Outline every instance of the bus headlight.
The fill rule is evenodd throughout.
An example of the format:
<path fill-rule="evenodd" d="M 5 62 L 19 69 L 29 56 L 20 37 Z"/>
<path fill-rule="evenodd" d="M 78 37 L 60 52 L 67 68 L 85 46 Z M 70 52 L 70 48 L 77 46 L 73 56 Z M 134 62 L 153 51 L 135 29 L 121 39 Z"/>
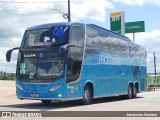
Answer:
<path fill-rule="evenodd" d="M 60 85 L 56 85 L 52 87 L 51 88 L 49 91 L 53 91 L 63 86 L 59 84 Z"/>
<path fill-rule="evenodd" d="M 58 97 L 62 97 L 62 94 L 58 94 Z"/>
<path fill-rule="evenodd" d="M 23 87 L 21 85 L 17 84 L 16 83 L 16 87 L 20 89 L 21 90 L 23 90 Z"/>

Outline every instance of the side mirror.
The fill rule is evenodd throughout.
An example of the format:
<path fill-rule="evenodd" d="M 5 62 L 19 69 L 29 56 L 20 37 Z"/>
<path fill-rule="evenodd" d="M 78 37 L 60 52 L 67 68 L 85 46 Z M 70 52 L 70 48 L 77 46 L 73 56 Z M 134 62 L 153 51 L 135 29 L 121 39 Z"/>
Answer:
<path fill-rule="evenodd" d="M 59 48 L 59 52 L 64 52 L 70 47 L 76 47 L 76 45 L 70 44 L 65 44 L 67 45 L 63 45 Z"/>
<path fill-rule="evenodd" d="M 7 51 L 6 54 L 6 61 L 9 62 L 10 62 L 11 56 L 11 52 L 12 54 L 13 49 L 11 49 Z"/>
<path fill-rule="evenodd" d="M 12 49 L 11 49 L 6 52 L 6 61 L 9 62 L 10 62 L 11 58 L 11 55 L 12 51 L 17 50 L 21 49 L 19 48 L 21 47 L 17 47 Z"/>

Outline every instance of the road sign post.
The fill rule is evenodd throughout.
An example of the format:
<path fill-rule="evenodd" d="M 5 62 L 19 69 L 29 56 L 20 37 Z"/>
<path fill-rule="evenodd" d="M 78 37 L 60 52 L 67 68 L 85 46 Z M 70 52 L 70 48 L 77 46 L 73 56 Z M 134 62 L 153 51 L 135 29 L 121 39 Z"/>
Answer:
<path fill-rule="evenodd" d="M 125 23 L 125 33 L 133 33 L 133 40 L 135 43 L 135 33 L 140 32 L 145 32 L 145 22 L 143 21 L 139 21 L 135 22 L 129 22 Z"/>

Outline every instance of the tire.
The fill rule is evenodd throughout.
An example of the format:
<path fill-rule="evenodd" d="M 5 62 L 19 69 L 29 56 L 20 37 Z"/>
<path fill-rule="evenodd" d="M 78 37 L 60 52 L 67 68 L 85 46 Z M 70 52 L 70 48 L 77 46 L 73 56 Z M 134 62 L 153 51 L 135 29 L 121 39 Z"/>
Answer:
<path fill-rule="evenodd" d="M 136 85 L 134 85 L 133 90 L 133 98 L 136 98 L 137 96 L 137 94 L 138 90 Z"/>
<path fill-rule="evenodd" d="M 46 104 L 50 104 L 51 102 L 51 100 L 42 100 L 41 99 L 42 103 Z"/>
<path fill-rule="evenodd" d="M 87 105 L 91 103 L 92 97 L 92 92 L 90 87 L 88 86 L 90 85 L 86 85 L 84 89 L 84 93 L 83 100 L 82 99 L 83 104 Z"/>
<path fill-rule="evenodd" d="M 128 88 L 128 99 L 132 99 L 133 97 L 133 88 L 131 84 L 130 84 Z"/>

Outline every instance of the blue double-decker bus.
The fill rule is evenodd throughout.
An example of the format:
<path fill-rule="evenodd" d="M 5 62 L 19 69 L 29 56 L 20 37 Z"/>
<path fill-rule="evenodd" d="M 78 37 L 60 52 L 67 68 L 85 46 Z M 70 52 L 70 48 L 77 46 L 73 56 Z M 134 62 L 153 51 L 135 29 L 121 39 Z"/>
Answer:
<path fill-rule="evenodd" d="M 16 75 L 16 94 L 19 99 L 27 99 L 40 100 L 44 103 L 49 103 L 52 101 L 60 101 L 77 100 L 81 99 L 84 104 L 89 104 L 93 98 L 122 95 L 128 96 L 129 99 L 136 97 L 139 92 L 145 91 L 146 81 L 146 53 L 145 48 L 133 42 L 128 38 L 124 36 L 117 34 L 106 29 L 93 24 L 73 23 L 67 22 L 65 23 L 59 23 L 45 24 L 32 27 L 27 29 L 24 34 L 20 47 L 18 47 L 8 50 L 6 54 L 6 60 L 9 62 L 11 58 L 11 54 L 13 50 L 19 50 L 18 55 Z"/>

